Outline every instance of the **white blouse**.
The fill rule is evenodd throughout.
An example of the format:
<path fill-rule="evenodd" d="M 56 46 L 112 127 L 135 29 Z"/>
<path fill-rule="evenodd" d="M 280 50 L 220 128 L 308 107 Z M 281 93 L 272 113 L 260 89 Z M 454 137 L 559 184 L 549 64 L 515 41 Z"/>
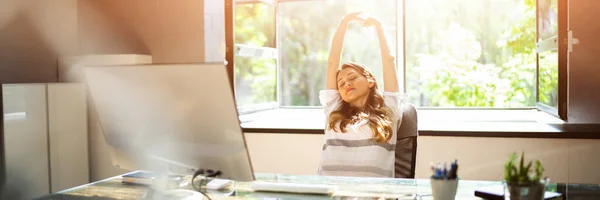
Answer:
<path fill-rule="evenodd" d="M 402 106 L 406 100 L 405 95 L 399 92 L 383 92 L 384 104 L 392 110 L 393 114 L 393 134 L 388 142 L 378 143 L 372 139 L 373 133 L 366 119 L 347 126 L 347 132 L 343 133 L 334 131 L 327 128 L 329 115 L 341 105 L 342 99 L 337 90 L 321 90 L 319 94 L 319 99 L 326 115 L 325 140 L 323 147 L 321 160 L 319 170 L 320 175 L 340 176 L 381 177 L 394 178 L 395 149 L 397 134 L 397 130 L 400 125 L 402 117 Z"/>

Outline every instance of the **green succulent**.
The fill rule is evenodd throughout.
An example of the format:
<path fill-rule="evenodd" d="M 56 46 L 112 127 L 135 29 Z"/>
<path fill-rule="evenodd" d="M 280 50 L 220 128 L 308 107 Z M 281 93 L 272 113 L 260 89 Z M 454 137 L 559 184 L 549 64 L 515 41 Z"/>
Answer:
<path fill-rule="evenodd" d="M 525 157 L 523 151 L 520 160 L 518 167 L 516 163 L 517 159 L 516 153 L 511 153 L 509 160 L 505 165 L 504 176 L 504 180 L 509 183 L 525 184 L 540 183 L 544 170 L 543 166 L 539 160 L 535 160 L 535 168 L 532 173 L 531 167 L 532 165 L 532 161 L 529 161 L 527 165 L 524 164 Z"/>

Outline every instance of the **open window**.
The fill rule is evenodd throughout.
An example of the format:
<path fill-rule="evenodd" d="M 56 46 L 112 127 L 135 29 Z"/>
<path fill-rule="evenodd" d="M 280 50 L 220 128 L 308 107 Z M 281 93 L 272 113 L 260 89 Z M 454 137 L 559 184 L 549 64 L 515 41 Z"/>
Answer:
<path fill-rule="evenodd" d="M 277 95 L 277 91 L 278 71 L 277 66 L 278 60 L 276 34 L 275 27 L 276 29 L 276 6 L 274 2 L 264 1 L 258 1 L 238 0 L 232 5 L 234 10 L 233 27 L 233 47 L 229 53 L 233 54 L 233 62 L 229 63 L 235 66 L 230 68 L 233 70 L 233 82 L 237 106 L 240 113 L 274 108 L 278 108 Z"/>
<path fill-rule="evenodd" d="M 332 37 L 341 18 L 349 12 L 364 11 L 382 21 L 391 47 L 397 50 L 398 32 L 398 0 L 376 0 L 372 1 L 354 0 L 229 0 L 228 7 L 233 22 L 227 30 L 227 36 L 235 39 L 227 41 L 228 51 L 228 60 L 234 60 L 229 64 L 233 74 L 233 84 L 239 112 L 244 113 L 273 108 L 319 108 L 318 91 L 325 88 L 325 73 Z M 351 24 L 347 30 L 342 61 L 359 61 L 370 66 L 381 85 L 383 78 L 378 40 L 374 30 L 364 28 L 357 24 Z"/>
<path fill-rule="evenodd" d="M 536 54 L 537 64 L 536 68 L 537 90 L 536 100 L 538 109 L 546 112 L 567 121 L 567 55 L 568 51 L 567 46 L 569 41 L 567 23 L 568 2 L 565 0 L 537 0 L 536 25 L 537 29 L 536 34 Z"/>
<path fill-rule="evenodd" d="M 397 70 L 401 86 L 408 97 L 408 101 L 421 109 L 500 109 L 541 110 L 566 120 L 566 97 L 567 33 L 567 0 L 323 0 L 226 0 L 226 20 L 227 60 L 233 82 L 238 109 L 242 114 L 259 110 L 278 108 L 319 108 L 318 91 L 325 88 L 325 71 L 332 36 L 340 19 L 349 12 L 364 11 L 376 17 L 382 22 L 392 49 L 396 52 Z M 355 24 L 349 26 L 344 44 L 342 62 L 357 61 L 371 67 L 379 83 L 383 82 L 378 39 L 373 31 Z"/>

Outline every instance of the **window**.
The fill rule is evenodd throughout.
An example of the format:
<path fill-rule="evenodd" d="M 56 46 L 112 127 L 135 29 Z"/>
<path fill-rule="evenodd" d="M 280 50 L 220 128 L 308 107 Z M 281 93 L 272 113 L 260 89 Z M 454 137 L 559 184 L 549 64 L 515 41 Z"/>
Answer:
<path fill-rule="evenodd" d="M 566 83 L 567 47 L 566 40 L 568 43 L 567 33 L 566 0 L 537 0 L 537 21 L 536 41 L 537 65 L 537 82 L 538 88 L 537 95 L 537 107 L 562 119 L 566 119 L 567 112 L 566 107 Z"/>
<path fill-rule="evenodd" d="M 356 0 L 338 0 L 334 1 L 296 1 L 279 3 L 279 19 L 278 24 L 281 74 L 280 78 L 281 90 L 281 106 L 319 106 L 318 96 L 319 90 L 325 89 L 325 75 L 330 47 L 332 38 L 339 22 L 345 14 L 360 10 L 370 13 L 382 21 L 390 43 L 395 45 L 396 35 L 396 0 L 376 0 L 372 1 Z M 376 77 L 378 84 L 382 85 L 383 77 L 378 39 L 373 29 L 368 29 L 356 24 L 350 24 L 346 33 L 342 58 L 342 62 L 349 61 L 358 61 L 370 67 Z"/>
<path fill-rule="evenodd" d="M 535 106 L 535 57 L 533 53 L 535 46 L 535 14 L 535 4 L 531 8 L 525 1 L 505 0 L 428 0 L 416 1 L 406 0 L 406 48 L 407 92 L 410 101 L 421 107 L 475 107 L 498 108 L 530 108 Z"/>
<path fill-rule="evenodd" d="M 234 49 L 235 54 L 234 59 L 234 83 L 236 101 L 239 108 L 244 108 L 247 110 L 254 110 L 262 107 L 271 108 L 277 100 L 277 56 L 275 46 L 275 10 L 273 5 L 262 3 L 240 3 L 235 5 L 235 31 L 234 40 L 235 44 Z"/>
<path fill-rule="evenodd" d="M 235 17 L 234 74 L 236 97 L 241 112 L 264 108 L 292 106 L 318 106 L 318 91 L 325 88 L 325 71 L 332 38 L 341 17 L 350 12 L 361 10 L 371 13 L 383 22 L 388 36 L 388 42 L 395 44 L 397 34 L 396 15 L 397 11 L 396 0 L 380 0 L 376 3 L 360 0 L 314 1 L 243 1 L 237 0 L 235 4 Z M 346 33 L 343 57 L 343 61 L 358 61 L 370 66 L 380 85 L 383 80 L 378 40 L 374 30 L 364 28 L 357 24 L 351 24 Z"/>
<path fill-rule="evenodd" d="M 234 61 L 236 99 L 241 110 L 249 111 L 261 108 L 290 108 L 319 106 L 318 91 L 324 88 L 325 71 L 332 36 L 340 19 L 347 13 L 355 11 L 364 11 L 378 18 L 384 25 L 390 47 L 397 52 L 397 69 L 401 86 L 408 95 L 408 101 L 422 108 L 476 108 L 527 109 L 536 108 L 564 117 L 566 112 L 560 102 L 566 102 L 565 46 L 560 38 L 565 38 L 566 21 L 562 22 L 566 12 L 564 0 L 317 0 L 236 0 L 231 6 L 235 20 L 234 30 L 235 42 Z M 342 61 L 354 61 L 366 64 L 373 70 L 378 82 L 382 83 L 381 61 L 378 40 L 374 31 L 355 24 L 349 26 L 345 41 Z"/>

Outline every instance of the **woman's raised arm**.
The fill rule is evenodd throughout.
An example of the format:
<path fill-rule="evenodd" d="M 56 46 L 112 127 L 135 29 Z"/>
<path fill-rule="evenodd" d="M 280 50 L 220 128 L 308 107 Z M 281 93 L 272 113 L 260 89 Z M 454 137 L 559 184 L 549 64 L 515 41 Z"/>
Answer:
<path fill-rule="evenodd" d="M 384 91 L 389 92 L 399 92 L 399 86 L 395 64 L 395 57 L 392 53 L 390 49 L 386 38 L 385 33 L 380 22 L 373 18 L 369 17 L 365 19 L 365 26 L 374 26 L 376 30 L 379 40 L 380 48 L 382 59 L 383 71 L 384 87 Z"/>
<path fill-rule="evenodd" d="M 327 65 L 326 80 L 326 89 L 337 89 L 337 83 L 336 76 L 338 69 L 340 65 L 341 56 L 345 34 L 348 25 L 350 21 L 356 19 L 360 12 L 352 13 L 345 16 L 340 22 L 334 35 L 330 51 Z"/>

